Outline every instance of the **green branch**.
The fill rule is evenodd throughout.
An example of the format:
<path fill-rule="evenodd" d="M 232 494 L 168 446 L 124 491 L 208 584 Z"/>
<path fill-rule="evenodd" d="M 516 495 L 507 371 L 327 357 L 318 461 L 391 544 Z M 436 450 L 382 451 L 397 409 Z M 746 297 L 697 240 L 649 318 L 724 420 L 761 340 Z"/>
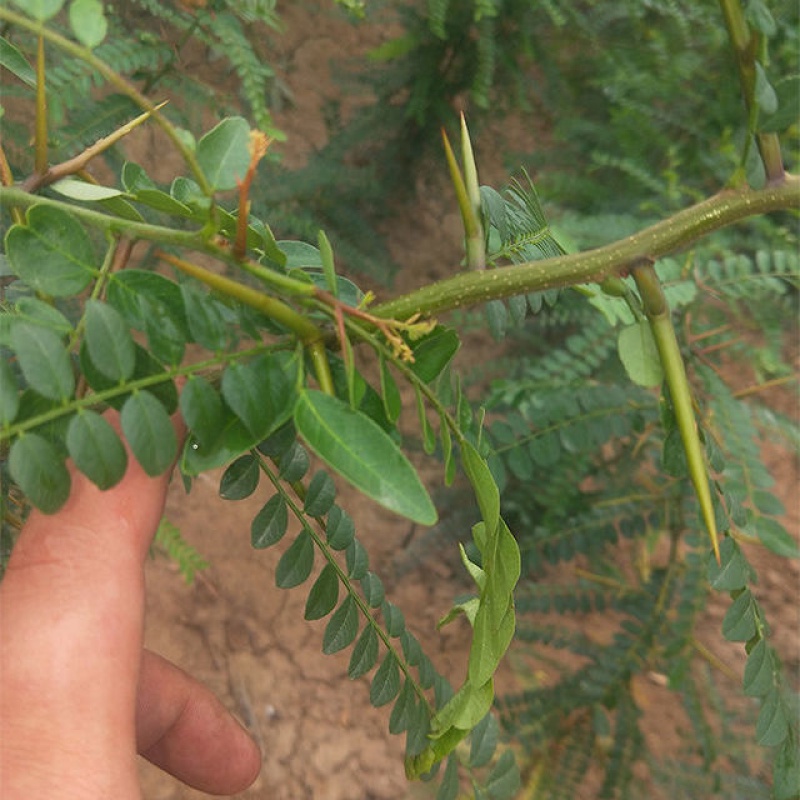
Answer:
<path fill-rule="evenodd" d="M 782 182 L 760 189 L 725 190 L 627 238 L 593 250 L 484 271 L 471 271 L 434 283 L 373 308 L 371 313 L 386 318 L 405 319 L 415 314 L 430 315 L 519 294 L 588 282 L 597 282 L 612 274 L 617 274 L 644 260 L 656 260 L 687 246 L 697 239 L 723 227 L 750 217 L 770 212 L 800 208 L 800 176 L 787 175 Z"/>

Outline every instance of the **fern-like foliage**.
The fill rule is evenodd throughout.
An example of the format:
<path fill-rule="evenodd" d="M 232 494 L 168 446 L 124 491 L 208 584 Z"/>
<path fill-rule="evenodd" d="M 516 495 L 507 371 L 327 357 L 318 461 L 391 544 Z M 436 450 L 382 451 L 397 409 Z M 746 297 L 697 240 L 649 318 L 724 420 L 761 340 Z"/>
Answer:
<path fill-rule="evenodd" d="M 159 525 L 154 538 L 154 546 L 162 548 L 168 557 L 177 564 L 179 570 L 188 584 L 192 584 L 197 573 L 210 565 L 196 549 L 184 539 L 179 528 L 164 518 Z"/>

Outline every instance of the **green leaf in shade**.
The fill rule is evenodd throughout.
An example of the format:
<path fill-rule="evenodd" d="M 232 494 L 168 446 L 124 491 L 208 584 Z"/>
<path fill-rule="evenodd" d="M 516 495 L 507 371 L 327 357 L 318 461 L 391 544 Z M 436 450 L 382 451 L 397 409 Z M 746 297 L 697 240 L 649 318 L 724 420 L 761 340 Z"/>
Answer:
<path fill-rule="evenodd" d="M 436 795 L 436 800 L 457 800 L 459 789 L 460 788 L 458 776 L 458 762 L 455 756 L 451 755 L 447 761 L 443 777 Z"/>
<path fill-rule="evenodd" d="M 397 695 L 400 690 L 399 666 L 393 653 L 388 652 L 373 677 L 370 688 L 370 702 L 375 707 L 380 707 L 392 701 Z"/>
<path fill-rule="evenodd" d="M 414 357 L 414 362 L 410 365 L 413 371 L 424 383 L 430 383 L 440 374 L 451 360 L 459 348 L 460 341 L 455 331 L 438 325 L 432 332 L 412 343 L 411 347 Z"/>
<path fill-rule="evenodd" d="M 251 523 L 251 545 L 257 549 L 262 549 L 275 544 L 282 539 L 286 532 L 288 524 L 288 512 L 286 502 L 282 495 L 276 493 L 260 510 Z"/>
<path fill-rule="evenodd" d="M 642 320 L 634 324 L 626 327 L 620 331 L 617 344 L 619 357 L 631 381 L 641 386 L 652 387 L 660 385 L 664 377 L 660 359 L 648 320 Z"/>
<path fill-rule="evenodd" d="M 710 584 L 718 591 L 734 591 L 744 588 L 754 575 L 752 569 L 743 555 L 737 543 L 730 537 L 724 537 L 720 544 L 720 563 L 718 564 L 712 553 L 709 558 L 707 576 Z"/>
<path fill-rule="evenodd" d="M 34 297 L 20 297 L 14 307 L 14 320 L 25 321 L 45 327 L 62 336 L 70 334 L 74 329 L 69 321 L 60 311 L 49 304 Z"/>
<path fill-rule="evenodd" d="M 56 208 L 35 205 L 28 210 L 25 225 L 15 224 L 9 229 L 6 238 L 6 251 L 13 272 L 35 290 L 56 297 L 65 297 L 78 294 L 85 288 L 97 273 L 95 252 L 89 236 L 81 224 L 71 214 Z"/>
<path fill-rule="evenodd" d="M 389 730 L 391 734 L 398 735 L 407 729 L 416 706 L 413 684 L 406 678 L 393 707 L 389 721 Z"/>
<path fill-rule="evenodd" d="M 287 482 L 292 483 L 301 480 L 307 472 L 310 464 L 310 460 L 307 451 L 299 442 L 295 441 L 286 453 L 281 457 L 279 466 L 280 466 L 279 476 Z"/>
<path fill-rule="evenodd" d="M 367 572 L 360 581 L 364 597 L 370 607 L 375 608 L 379 607 L 383 603 L 385 596 L 385 592 L 383 584 L 380 578 L 374 572 Z"/>
<path fill-rule="evenodd" d="M 777 746 L 785 740 L 789 733 L 789 720 L 786 705 L 779 686 L 773 686 L 763 701 L 756 724 L 756 740 L 759 745 L 766 747 Z"/>
<path fill-rule="evenodd" d="M 327 616 L 335 607 L 338 600 L 339 586 L 339 579 L 336 571 L 332 564 L 327 564 L 323 569 L 310 590 L 305 607 L 304 618 L 308 620 L 316 620 Z"/>
<path fill-rule="evenodd" d="M 745 667 L 743 681 L 743 689 L 745 694 L 752 697 L 758 697 L 766 695 L 776 683 L 775 679 L 776 665 L 774 652 L 764 639 L 760 639 L 749 653 Z"/>
<path fill-rule="evenodd" d="M 338 652 L 351 644 L 357 635 L 358 629 L 358 608 L 352 595 L 348 595 L 330 618 L 323 635 L 323 652 L 328 655 Z"/>
<path fill-rule="evenodd" d="M 259 356 L 246 363 L 235 362 L 227 367 L 222 378 L 222 393 L 228 405 L 237 415 L 251 432 L 260 439 L 264 439 L 281 426 L 290 418 L 295 397 L 295 378 L 297 366 L 296 359 L 285 353 Z"/>
<path fill-rule="evenodd" d="M 35 72 L 21 51 L 4 37 L 0 37 L 0 66 L 8 70 L 23 82 L 31 88 L 35 87 L 36 81 Z"/>
<path fill-rule="evenodd" d="M 231 117 L 223 120 L 201 138 L 197 144 L 197 159 L 206 177 L 213 188 L 222 191 L 233 189 L 237 186 L 237 181 L 245 179 L 250 162 L 250 125 L 243 117 Z"/>
<path fill-rule="evenodd" d="M 344 550 L 348 548 L 354 540 L 355 527 L 351 517 L 341 507 L 334 505 L 329 513 L 326 525 L 326 532 L 327 542 L 330 547 L 335 550 Z"/>
<path fill-rule="evenodd" d="M 398 607 L 386 599 L 382 604 L 381 609 L 384 619 L 384 623 L 386 630 L 391 637 L 397 637 L 401 635 L 405 629 L 405 622 L 402 613 Z"/>
<path fill-rule="evenodd" d="M 260 474 L 259 464 L 256 458 L 249 453 L 241 456 L 228 466 L 221 479 L 219 493 L 223 499 L 232 500 L 239 500 L 250 496 L 256 489 L 258 485 Z"/>
<path fill-rule="evenodd" d="M 210 443 L 214 441 L 220 429 L 223 418 L 223 405 L 220 395 L 208 381 L 199 376 L 192 376 L 187 381 L 180 395 L 179 404 L 183 418 L 189 428 L 201 443 Z"/>
<path fill-rule="evenodd" d="M 776 554 L 785 558 L 800 558 L 800 550 L 795 540 L 781 524 L 776 520 L 765 517 L 760 517 L 755 521 L 754 525 L 759 539 L 763 545 Z"/>
<path fill-rule="evenodd" d="M 107 21 L 104 14 L 103 4 L 98 0 L 71 0 L 69 11 L 69 19 L 72 30 L 78 40 L 86 47 L 93 48 L 100 44 L 106 37 L 107 29 Z"/>
<path fill-rule="evenodd" d="M 308 243 L 300 241 L 290 240 L 284 240 L 277 242 L 280 251 L 284 254 L 285 260 L 285 269 L 288 270 L 298 268 L 319 267 L 323 266 L 321 253 L 319 249 Z"/>
<path fill-rule="evenodd" d="M 13 3 L 19 7 L 29 16 L 40 22 L 46 21 L 57 14 L 65 4 L 65 0 L 12 0 Z"/>
<path fill-rule="evenodd" d="M 63 402 L 71 397 L 75 388 L 75 379 L 69 356 L 60 337 L 49 329 L 27 323 L 18 323 L 12 328 L 11 339 L 23 375 L 30 387 L 46 398 Z"/>
<path fill-rule="evenodd" d="M 773 763 L 773 792 L 775 800 L 796 800 L 800 795 L 800 754 L 795 737 L 787 737 L 776 754 Z"/>
<path fill-rule="evenodd" d="M 17 383 L 16 377 L 9 363 L 6 359 L 0 359 L 0 426 L 7 426 L 15 419 L 19 410 L 19 387 Z"/>
<path fill-rule="evenodd" d="M 230 336 L 229 327 L 216 300 L 208 294 L 200 290 L 191 284 L 185 283 L 181 288 L 189 329 L 194 340 L 205 348 L 214 351 L 226 349 Z"/>
<path fill-rule="evenodd" d="M 135 348 L 128 326 L 119 312 L 109 305 L 89 298 L 85 305 L 85 339 L 92 361 L 103 374 L 113 381 L 124 381 L 131 377 L 135 367 Z"/>
<path fill-rule="evenodd" d="M 348 668 L 348 676 L 353 680 L 365 674 L 371 670 L 377 661 L 378 651 L 378 638 L 374 628 L 370 625 L 367 625 L 360 636 L 353 649 Z"/>
<path fill-rule="evenodd" d="M 173 464 L 177 450 L 177 438 L 168 414 L 161 402 L 148 391 L 138 391 L 131 395 L 122 407 L 121 416 L 122 429 L 133 453 L 147 474 L 154 477 L 163 473 Z"/>
<path fill-rule="evenodd" d="M 500 300 L 495 299 L 488 301 L 485 305 L 485 315 L 488 328 L 492 337 L 496 341 L 502 341 L 505 337 L 508 325 L 508 311 L 504 302 Z"/>
<path fill-rule="evenodd" d="M 300 393 L 294 412 L 295 425 L 311 449 L 327 464 L 365 494 L 387 508 L 422 524 L 433 525 L 438 517 L 432 502 L 413 467 L 390 437 L 374 422 L 336 398 L 314 390 L 306 390 Z"/>
<path fill-rule="evenodd" d="M 67 430 L 66 441 L 67 449 L 77 468 L 102 490 L 106 490 L 119 482 L 125 473 L 127 466 L 127 452 L 117 433 L 105 418 L 90 410 L 78 412 L 71 420 Z"/>
<path fill-rule="evenodd" d="M 45 514 L 55 513 L 66 501 L 70 493 L 71 479 L 63 458 L 49 441 L 34 433 L 29 433 L 18 438 L 11 447 L 8 459 L 8 465 L 11 476 L 33 505 Z"/>
<path fill-rule="evenodd" d="M 494 716 L 490 713 L 481 720 L 472 732 L 471 737 L 469 764 L 470 768 L 478 768 L 486 765 L 491 759 L 496 749 L 499 736 L 498 724 Z"/>
<path fill-rule="evenodd" d="M 281 557 L 276 568 L 275 578 L 277 586 L 285 589 L 292 588 L 301 584 L 309 577 L 313 566 L 314 556 L 314 550 L 313 541 L 307 530 L 304 529 Z"/>
<path fill-rule="evenodd" d="M 369 564 L 367 551 L 364 547 L 357 539 L 353 539 L 345 552 L 346 561 L 349 577 L 353 580 L 361 580 L 368 570 Z"/>
<path fill-rule="evenodd" d="M 486 780 L 486 791 L 493 800 L 509 800 L 516 796 L 521 786 L 521 779 L 513 751 L 509 749 L 504 751 L 490 772 Z"/>
<path fill-rule="evenodd" d="M 756 602 L 749 590 L 745 589 L 735 599 L 724 617 L 722 625 L 722 631 L 725 638 L 730 641 L 749 641 L 756 632 Z"/>
<path fill-rule="evenodd" d="M 314 517 L 322 517 L 328 513 L 333 505 L 336 492 L 334 483 L 329 474 L 320 469 L 313 477 L 307 489 L 306 496 L 304 502 L 304 512 L 308 515 Z"/>

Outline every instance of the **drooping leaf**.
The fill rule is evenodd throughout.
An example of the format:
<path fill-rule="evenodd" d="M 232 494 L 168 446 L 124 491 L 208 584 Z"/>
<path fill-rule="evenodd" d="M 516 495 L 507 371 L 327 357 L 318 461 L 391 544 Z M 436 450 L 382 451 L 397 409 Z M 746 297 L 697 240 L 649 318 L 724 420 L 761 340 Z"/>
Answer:
<path fill-rule="evenodd" d="M 311 449 L 327 464 L 365 494 L 387 508 L 422 524 L 429 525 L 436 521 L 436 511 L 415 470 L 390 437 L 374 422 L 336 398 L 314 390 L 304 390 L 299 396 L 294 413 L 295 425 Z"/>
<path fill-rule="evenodd" d="M 78 412 L 71 420 L 66 434 L 66 442 L 69 453 L 78 469 L 102 490 L 106 490 L 119 482 L 125 473 L 127 466 L 127 453 L 117 433 L 105 418 L 90 410 Z"/>
<path fill-rule="evenodd" d="M 22 436 L 13 443 L 8 456 L 8 465 L 11 476 L 34 506 L 47 515 L 54 513 L 66 502 L 70 492 L 71 480 L 63 458 L 49 441 L 33 432 Z"/>
<path fill-rule="evenodd" d="M 310 590 L 305 607 L 304 618 L 308 620 L 316 620 L 327 616 L 335 607 L 338 600 L 339 584 L 339 579 L 336 571 L 332 564 L 327 564 L 323 569 Z"/>
<path fill-rule="evenodd" d="M 400 689 L 400 682 L 399 669 L 396 658 L 393 653 L 388 651 L 373 677 L 370 688 L 370 702 L 375 707 L 380 707 L 392 701 L 397 695 Z"/>
<path fill-rule="evenodd" d="M 223 120 L 201 138 L 197 144 L 197 159 L 208 181 L 215 190 L 223 191 L 235 188 L 238 181 L 245 179 L 250 162 L 250 126 L 243 117 L 231 117 Z"/>
<path fill-rule="evenodd" d="M 258 485 L 260 474 L 260 469 L 257 459 L 250 453 L 241 456 L 231 463 L 225 471 L 220 481 L 219 494 L 223 499 L 232 500 L 240 500 L 252 495 Z"/>
<path fill-rule="evenodd" d="M 347 595 L 339 607 L 333 614 L 326 627 L 323 637 L 322 651 L 327 655 L 338 652 L 351 644 L 357 635 L 358 629 L 358 608 L 352 595 Z"/>
<path fill-rule="evenodd" d="M 154 477 L 161 474 L 170 467 L 175 458 L 177 450 L 177 438 L 168 414 L 161 402 L 148 391 L 137 391 L 126 400 L 121 412 L 121 422 L 123 431 L 133 453 L 147 474 Z"/>
<path fill-rule="evenodd" d="M 711 556 L 708 565 L 708 580 L 715 589 L 722 591 L 735 591 L 745 587 L 752 577 L 752 570 L 735 540 L 730 537 L 725 537 L 722 541 L 720 547 L 720 564 Z"/>
<path fill-rule="evenodd" d="M 118 311 L 108 304 L 90 299 L 85 303 L 85 339 L 92 361 L 103 374 L 113 381 L 125 381 L 132 375 L 135 367 L 135 350 L 128 326 Z"/>
<path fill-rule="evenodd" d="M 254 548 L 261 549 L 268 547 L 278 542 L 286 532 L 288 524 L 288 512 L 285 498 L 280 494 L 275 494 L 267 502 L 258 513 L 251 523 L 251 543 Z"/>
<path fill-rule="evenodd" d="M 285 589 L 292 588 L 301 584 L 309 577 L 313 566 L 314 556 L 314 548 L 313 541 L 307 530 L 303 529 L 292 544 L 282 555 L 276 568 L 275 578 L 277 586 Z"/>
<path fill-rule="evenodd" d="M 36 204 L 28 210 L 25 225 L 15 224 L 6 233 L 6 252 L 13 272 L 35 290 L 56 297 L 65 297 L 81 293 L 97 273 L 96 259 L 93 246 L 83 226 L 69 213 L 56 208 Z"/>
<path fill-rule="evenodd" d="M 335 486 L 331 477 L 324 471 L 320 470 L 313 477 L 309 484 L 304 502 L 304 512 L 310 516 L 315 517 L 322 517 L 328 513 L 333 505 L 336 492 Z"/>
<path fill-rule="evenodd" d="M 786 705 L 779 686 L 774 686 L 770 690 L 763 701 L 756 725 L 756 740 L 759 745 L 766 747 L 777 746 L 785 740 L 789 733 L 789 723 Z"/>
<path fill-rule="evenodd" d="M 385 358 L 381 355 L 379 360 L 381 395 L 383 400 L 384 408 L 387 418 L 390 422 L 395 423 L 399 417 L 402 408 L 402 404 L 399 390 L 386 362 Z"/>
<path fill-rule="evenodd" d="M 49 329 L 27 323 L 18 323 L 12 328 L 11 339 L 23 376 L 31 387 L 46 398 L 63 402 L 71 397 L 75 388 L 75 378 L 68 354 L 60 337 Z"/>
<path fill-rule="evenodd" d="M 784 527 L 776 520 L 761 516 L 754 524 L 759 539 L 763 545 L 776 554 L 785 558 L 800 558 L 800 550 L 795 540 Z"/>
<path fill-rule="evenodd" d="M 777 753 L 773 762 L 773 789 L 775 800 L 795 800 L 800 794 L 800 756 L 795 737 L 787 737 L 782 744 Z"/>
<path fill-rule="evenodd" d="M 374 628 L 370 625 L 367 625 L 360 636 L 353 649 L 348 668 L 348 676 L 354 680 L 370 671 L 376 663 L 378 654 L 378 638 Z"/>

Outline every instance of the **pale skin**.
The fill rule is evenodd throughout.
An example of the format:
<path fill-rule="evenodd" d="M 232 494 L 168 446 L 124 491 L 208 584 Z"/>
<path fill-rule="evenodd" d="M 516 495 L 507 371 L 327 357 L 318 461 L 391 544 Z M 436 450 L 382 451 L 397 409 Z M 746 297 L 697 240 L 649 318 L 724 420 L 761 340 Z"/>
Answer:
<path fill-rule="evenodd" d="M 73 473 L 73 488 L 67 504 L 52 517 L 32 512 L 14 549 L 0 589 L 0 796 L 5 800 L 37 798 L 60 800 L 107 798 L 141 800 L 136 752 L 195 788 L 214 794 L 233 794 L 251 785 L 260 770 L 260 753 L 252 739 L 209 690 L 163 658 L 143 648 L 144 596 L 144 563 L 164 506 L 169 475 L 150 479 L 130 454 L 127 474 L 117 486 L 103 493 L 81 475 Z"/>

